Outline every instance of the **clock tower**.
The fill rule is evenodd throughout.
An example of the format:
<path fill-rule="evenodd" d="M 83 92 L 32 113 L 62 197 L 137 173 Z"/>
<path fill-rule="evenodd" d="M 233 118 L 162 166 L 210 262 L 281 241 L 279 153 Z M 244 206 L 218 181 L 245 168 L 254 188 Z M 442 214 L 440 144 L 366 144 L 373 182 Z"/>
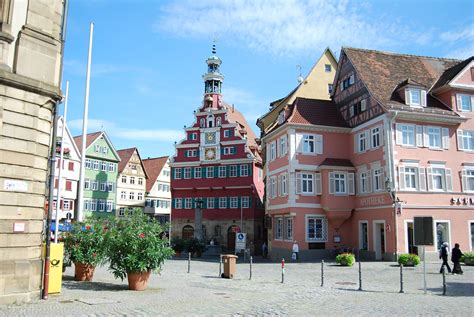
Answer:
<path fill-rule="evenodd" d="M 204 82 L 203 100 L 200 107 L 194 111 L 194 123 L 185 129 L 185 138 L 176 144 L 176 152 L 170 163 L 172 170 L 171 180 L 172 200 L 172 235 L 187 238 L 194 236 L 203 236 L 203 242 L 208 244 L 211 240 L 222 247 L 222 251 L 233 251 L 235 247 L 235 235 L 238 231 L 247 233 L 247 240 L 258 252 L 265 237 L 263 223 L 264 211 L 262 201 L 263 195 L 262 162 L 255 135 L 242 114 L 235 107 L 224 102 L 222 95 L 222 85 L 224 78 L 220 71 L 222 61 L 217 55 L 216 46 L 213 44 L 211 56 L 206 59 L 207 71 L 202 77 Z M 195 209 L 200 207 L 202 211 L 202 233 L 194 234 L 200 230 L 196 229 L 194 221 Z"/>

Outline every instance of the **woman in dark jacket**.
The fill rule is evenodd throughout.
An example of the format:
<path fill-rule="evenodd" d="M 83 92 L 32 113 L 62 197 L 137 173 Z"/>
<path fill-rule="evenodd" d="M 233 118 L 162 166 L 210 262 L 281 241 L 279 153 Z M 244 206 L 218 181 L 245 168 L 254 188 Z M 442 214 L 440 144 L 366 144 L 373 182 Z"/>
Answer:
<path fill-rule="evenodd" d="M 452 250 L 451 262 L 452 260 L 453 264 L 453 268 L 452 273 L 455 274 L 463 274 L 460 263 L 460 260 L 463 255 L 464 254 L 460 251 L 459 244 L 457 242 Z"/>

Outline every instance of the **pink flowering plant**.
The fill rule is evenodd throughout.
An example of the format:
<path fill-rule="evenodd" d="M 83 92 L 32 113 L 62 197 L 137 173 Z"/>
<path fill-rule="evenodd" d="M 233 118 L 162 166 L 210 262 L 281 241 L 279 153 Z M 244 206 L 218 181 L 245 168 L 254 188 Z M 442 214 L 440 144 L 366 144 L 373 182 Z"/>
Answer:
<path fill-rule="evenodd" d="M 110 234 L 107 238 L 107 257 L 110 263 L 110 269 L 116 278 L 124 279 L 129 272 L 143 272 L 152 271 L 159 272 L 165 260 L 171 258 L 174 252 L 170 246 L 164 227 L 156 219 L 146 216 L 141 210 L 137 209 L 132 214 L 117 220 L 110 230 Z"/>
<path fill-rule="evenodd" d="M 104 263 L 106 256 L 106 247 L 105 243 L 107 232 L 107 227 L 104 219 L 94 217 L 90 217 L 83 222 L 78 222 L 72 225 L 71 231 L 64 233 L 63 238 L 65 250 L 65 255 L 69 257 L 72 262 L 86 264 L 93 266 L 97 266 Z"/>

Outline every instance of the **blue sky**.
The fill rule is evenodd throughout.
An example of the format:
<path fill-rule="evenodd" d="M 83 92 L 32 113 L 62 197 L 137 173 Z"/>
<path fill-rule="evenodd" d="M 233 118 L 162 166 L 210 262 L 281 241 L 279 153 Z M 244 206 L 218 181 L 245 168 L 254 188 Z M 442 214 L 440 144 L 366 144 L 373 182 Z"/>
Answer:
<path fill-rule="evenodd" d="M 338 56 L 342 45 L 430 56 L 465 58 L 474 53 L 474 2 L 469 0 L 433 1 L 342 1 L 320 0 L 231 1 L 185 0 L 181 1 L 123 0 L 71 0 L 70 4 L 64 62 L 64 80 L 70 80 L 68 121 L 73 135 L 81 134 L 85 85 L 85 78 L 90 22 L 94 22 L 94 41 L 89 110 L 89 133 L 103 128 L 109 135 L 117 150 L 137 146 L 143 158 L 174 154 L 174 143 L 183 137 L 183 126 L 193 122 L 193 111 L 200 106 L 204 86 L 201 77 L 206 71 L 205 59 L 209 56 L 213 40 L 217 39 L 218 54 L 223 61 L 221 70 L 225 77 L 223 88 L 224 99 L 244 113 L 258 135 L 255 120 L 268 110 L 269 103 L 284 96 L 296 86 L 299 71 L 296 66 L 301 64 L 303 75 L 307 73 L 328 45 Z"/>

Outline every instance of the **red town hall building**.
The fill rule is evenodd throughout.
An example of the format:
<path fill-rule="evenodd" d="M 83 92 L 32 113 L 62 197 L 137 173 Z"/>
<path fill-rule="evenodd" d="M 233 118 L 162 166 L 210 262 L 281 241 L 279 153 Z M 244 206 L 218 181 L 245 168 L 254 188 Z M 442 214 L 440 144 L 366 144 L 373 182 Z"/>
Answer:
<path fill-rule="evenodd" d="M 254 133 L 241 113 L 232 106 L 224 103 L 221 91 L 224 77 L 219 70 L 222 61 L 216 54 L 215 46 L 213 46 L 212 55 L 207 59 L 208 71 L 203 76 L 205 84 L 205 91 L 202 106 L 194 114 L 194 123 L 185 129 L 185 138 L 175 146 L 176 152 L 170 163 L 171 170 L 172 212 L 172 236 L 187 238 L 195 236 L 195 209 L 201 205 L 202 211 L 202 238 L 207 244 L 212 239 L 229 251 L 235 248 L 235 232 L 247 232 L 247 247 L 258 251 L 264 240 L 264 231 L 263 227 L 264 211 L 262 203 L 263 193 L 262 161 Z"/>

